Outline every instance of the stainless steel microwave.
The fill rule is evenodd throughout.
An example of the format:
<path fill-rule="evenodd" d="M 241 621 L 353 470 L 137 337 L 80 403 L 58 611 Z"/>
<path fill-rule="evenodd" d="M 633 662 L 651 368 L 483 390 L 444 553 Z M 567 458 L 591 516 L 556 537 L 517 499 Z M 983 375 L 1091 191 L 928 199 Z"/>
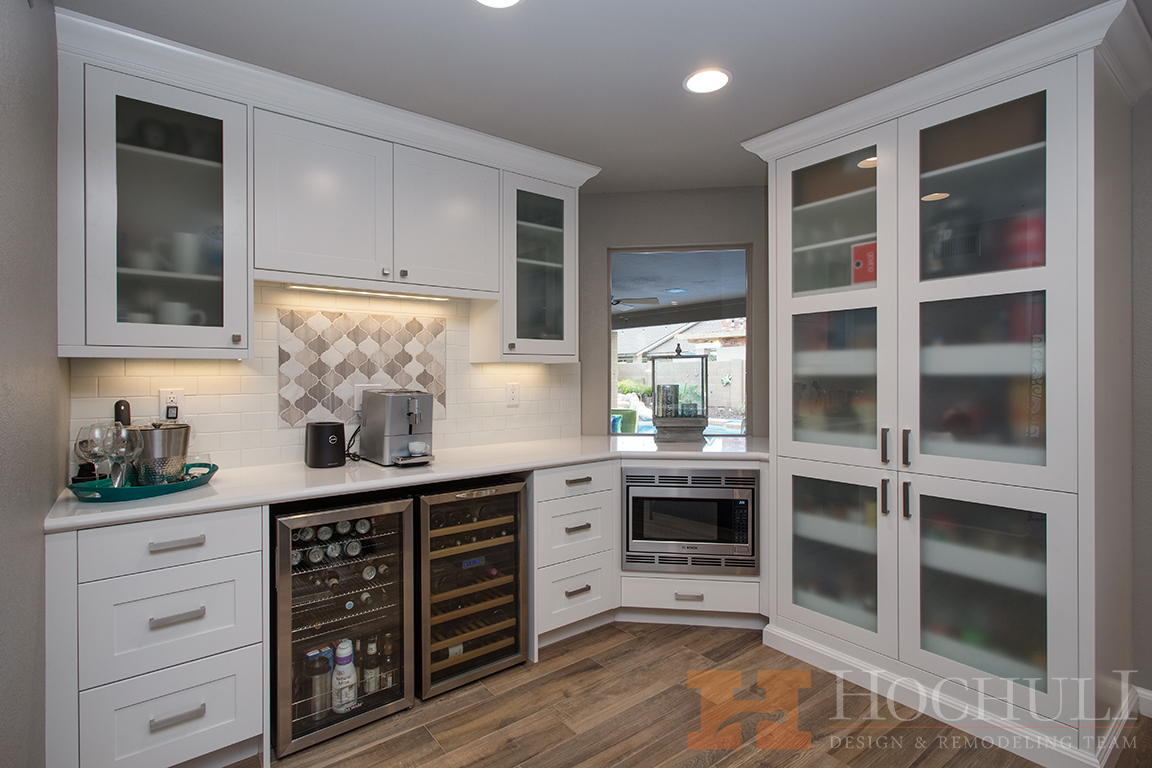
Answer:
<path fill-rule="evenodd" d="M 757 497 L 759 473 L 755 470 L 657 468 L 626 468 L 622 471 L 625 497 L 623 569 L 631 571 L 658 571 L 708 574 L 759 575 Z"/>

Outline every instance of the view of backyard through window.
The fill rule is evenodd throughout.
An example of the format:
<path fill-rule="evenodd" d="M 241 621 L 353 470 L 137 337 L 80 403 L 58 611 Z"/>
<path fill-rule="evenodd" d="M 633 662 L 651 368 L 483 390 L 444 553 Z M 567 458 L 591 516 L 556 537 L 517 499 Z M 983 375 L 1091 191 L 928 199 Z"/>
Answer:
<path fill-rule="evenodd" d="M 746 401 L 746 255 L 744 250 L 698 251 L 612 253 L 612 369 L 611 433 L 653 433 L 654 398 L 652 357 L 676 354 L 707 355 L 707 380 L 681 385 L 681 399 L 699 402 L 702 387 L 706 387 L 707 405 L 705 435 L 739 435 L 745 433 Z"/>

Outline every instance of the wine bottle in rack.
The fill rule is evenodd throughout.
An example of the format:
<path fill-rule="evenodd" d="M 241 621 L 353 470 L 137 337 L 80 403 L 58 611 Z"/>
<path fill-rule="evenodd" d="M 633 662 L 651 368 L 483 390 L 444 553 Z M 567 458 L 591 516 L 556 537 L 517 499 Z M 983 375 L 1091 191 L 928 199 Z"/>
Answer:
<path fill-rule="evenodd" d="M 367 641 L 363 675 L 363 690 L 366 695 L 377 692 L 380 688 L 380 659 L 376 635 L 370 635 Z"/>
<path fill-rule="evenodd" d="M 368 535 L 372 531 L 373 525 L 372 519 L 363 518 L 358 520 L 357 520 L 354 526 L 356 533 L 362 536 Z"/>
<path fill-rule="evenodd" d="M 382 679 L 381 682 L 383 689 L 391 688 L 395 682 L 393 654 L 394 650 L 391 633 L 386 633 L 381 651 L 383 657 L 381 675 Z"/>
<path fill-rule="evenodd" d="M 298 540 L 302 542 L 307 542 L 311 541 L 315 538 L 316 532 L 312 526 L 299 529 L 298 534 Z"/>
<path fill-rule="evenodd" d="M 336 523 L 335 532 L 342 536 L 346 536 L 351 532 L 353 525 L 351 520 L 342 520 Z"/>
<path fill-rule="evenodd" d="M 343 552 L 346 557 L 351 558 L 356 558 L 360 556 L 362 551 L 362 543 L 357 539 L 352 538 L 345 541 L 343 545 Z"/>
<path fill-rule="evenodd" d="M 334 532 L 332 527 L 328 525 L 322 525 L 316 531 L 316 538 L 322 542 L 328 542 L 332 537 Z"/>

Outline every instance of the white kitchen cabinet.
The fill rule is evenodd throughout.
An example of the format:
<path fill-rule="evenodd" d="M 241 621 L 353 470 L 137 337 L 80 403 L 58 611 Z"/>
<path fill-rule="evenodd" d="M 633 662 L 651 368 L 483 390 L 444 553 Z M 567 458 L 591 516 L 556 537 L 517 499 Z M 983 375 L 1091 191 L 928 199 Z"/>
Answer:
<path fill-rule="evenodd" d="M 535 471 L 533 475 L 534 512 L 533 516 L 534 622 L 537 636 L 620 606 L 620 541 L 621 512 L 619 463 L 608 461 Z"/>
<path fill-rule="evenodd" d="M 687 610 L 730 613 L 759 613 L 759 583 L 753 580 L 749 581 L 722 580 L 697 577 L 645 576 L 624 576 L 621 580 L 621 605 L 626 607 L 669 610 Z"/>
<path fill-rule="evenodd" d="M 471 358 L 474 362 L 499 361 L 577 362 L 577 198 L 577 189 L 504 171 L 502 175 L 503 215 L 503 287 L 499 302 L 472 302 Z"/>
<path fill-rule="evenodd" d="M 779 261 L 777 301 L 780 336 L 778 366 L 792 386 L 778 388 L 778 407 L 790 427 L 777 433 L 781 455 L 1075 491 L 1075 377 L 1076 322 L 1074 313 L 1044 309 L 1072 306 L 1075 294 L 1075 60 L 1066 60 L 779 160 L 776 251 L 792 256 Z"/>
<path fill-rule="evenodd" d="M 395 150 L 395 272 L 392 279 L 397 283 L 467 289 L 497 293 L 501 290 L 500 267 L 500 172 L 494 168 L 398 144 Z"/>
<path fill-rule="evenodd" d="M 256 108 L 254 112 L 253 185 L 254 215 L 254 264 L 257 269 L 299 274 L 304 281 L 310 274 L 376 280 L 392 280 L 393 259 L 393 146 L 390 142 Z"/>
<path fill-rule="evenodd" d="M 992 726 L 1011 736 L 1014 750 L 1046 765 L 1106 763 L 1110 749 L 1098 750 L 1100 734 L 1122 726 L 1137 700 L 1122 671 L 1132 667 L 1127 596 L 1131 581 L 1131 194 L 1130 107 L 1152 84 L 1152 39 L 1130 3 L 1111 2 L 744 143 L 769 163 L 770 262 L 775 265 L 776 377 L 771 384 L 776 423 L 775 598 L 764 642 L 827 669 L 847 669 L 846 678 L 922 709 L 956 716 L 958 726 L 986 736 Z"/>
<path fill-rule="evenodd" d="M 264 651 L 266 566 L 263 554 L 263 509 L 247 508 L 46 535 L 46 764 L 54 766 L 168 766 L 198 758 L 224 765 L 258 751 L 265 720 L 266 655 Z"/>
<path fill-rule="evenodd" d="M 1035 712 L 1070 724 L 1075 711 L 1060 704 L 1075 695 L 1074 684 L 1061 689 L 1076 673 L 1076 571 L 1061 555 L 1076 548 L 1077 498 L 1071 494 L 785 458 L 778 461 L 778 615 L 948 679 L 980 681 L 985 694 L 1032 705 Z"/>
<path fill-rule="evenodd" d="M 61 356 L 244 357 L 250 355 L 247 202 L 247 112 L 244 104 L 92 65 L 62 53 L 60 73 L 60 151 L 63 200 L 60 213 L 59 346 Z M 75 174 L 72 163 L 82 164 L 82 177 Z"/>

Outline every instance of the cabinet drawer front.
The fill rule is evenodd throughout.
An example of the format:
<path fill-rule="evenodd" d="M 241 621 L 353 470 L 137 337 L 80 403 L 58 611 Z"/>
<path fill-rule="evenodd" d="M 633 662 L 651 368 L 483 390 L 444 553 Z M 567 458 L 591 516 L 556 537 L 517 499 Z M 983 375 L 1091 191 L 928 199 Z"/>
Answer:
<path fill-rule="evenodd" d="M 759 613 L 759 584 L 755 582 L 741 582 L 694 579 L 673 579 L 638 577 L 622 577 L 621 582 L 621 604 L 626 607 L 712 611 L 742 613 Z"/>
<path fill-rule="evenodd" d="M 79 585 L 79 680 L 81 690 L 225 651 L 261 640 L 261 554 L 250 554 Z"/>
<path fill-rule="evenodd" d="M 620 526 L 619 515 L 611 513 L 618 508 L 618 497 L 611 491 L 604 492 L 542 502 L 537 505 L 536 532 L 537 567 L 552 565 L 612 548 L 614 539 L 613 532 Z"/>
<path fill-rule="evenodd" d="M 616 489 L 619 472 L 619 466 L 614 462 L 600 462 L 542 470 L 534 472 L 535 494 L 536 501 L 545 501 Z"/>
<path fill-rule="evenodd" d="M 78 532 L 78 578 L 80 583 L 260 550 L 261 546 L 261 520 L 259 508 L 247 508 L 86 530 Z"/>
<path fill-rule="evenodd" d="M 536 633 L 543 633 L 618 607 L 619 602 L 615 585 L 619 582 L 613 565 L 614 553 L 604 552 L 599 554 L 536 570 Z"/>
<path fill-rule="evenodd" d="M 80 734 L 85 768 L 148 768 L 178 764 L 261 733 L 262 718 L 262 646 L 260 644 L 80 693 Z"/>

